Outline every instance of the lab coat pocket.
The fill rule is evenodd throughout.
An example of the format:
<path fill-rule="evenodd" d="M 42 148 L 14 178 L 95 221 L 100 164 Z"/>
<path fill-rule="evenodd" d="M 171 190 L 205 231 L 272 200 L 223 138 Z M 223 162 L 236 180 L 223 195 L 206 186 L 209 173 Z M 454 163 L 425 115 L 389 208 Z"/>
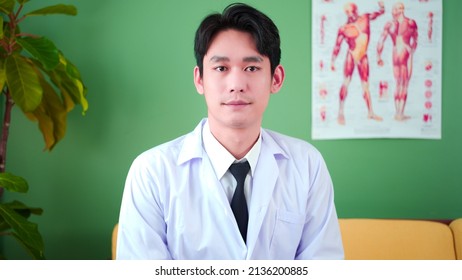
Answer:
<path fill-rule="evenodd" d="M 278 210 L 276 216 L 276 221 L 273 235 L 270 247 L 270 251 L 275 259 L 294 259 L 296 252 L 302 233 L 305 222 L 305 216 L 295 213 L 283 210 Z"/>

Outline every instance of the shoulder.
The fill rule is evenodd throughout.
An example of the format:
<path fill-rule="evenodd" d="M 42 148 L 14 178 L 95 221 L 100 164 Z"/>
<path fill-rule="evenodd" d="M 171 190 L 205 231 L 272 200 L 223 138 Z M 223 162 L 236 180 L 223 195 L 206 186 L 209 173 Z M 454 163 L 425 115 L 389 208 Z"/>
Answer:
<path fill-rule="evenodd" d="M 288 157 L 306 157 L 307 155 L 311 157 L 317 157 L 315 158 L 321 157 L 321 155 L 317 148 L 316 148 L 310 143 L 305 140 L 287 135 L 267 129 L 263 129 L 264 133 L 271 138 Z"/>
<path fill-rule="evenodd" d="M 263 135 L 266 139 L 263 144 L 261 153 L 272 153 L 274 157 L 279 163 L 279 168 L 284 170 L 283 174 L 292 174 L 300 177 L 302 181 L 306 181 L 310 185 L 314 182 L 313 180 L 320 174 L 328 175 L 329 174 L 326 163 L 322 154 L 314 145 L 304 140 L 269 130 L 265 130 Z"/>
<path fill-rule="evenodd" d="M 143 164 L 147 164 L 151 165 L 162 162 L 162 163 L 171 162 L 172 164 L 176 162 L 178 158 L 184 144 L 184 141 L 188 134 L 179 137 L 175 139 L 169 141 L 150 148 L 142 152 L 135 158 L 134 163 Z M 156 164 L 155 166 L 161 166 Z"/>
<path fill-rule="evenodd" d="M 202 157 L 202 127 L 205 121 L 206 120 L 202 120 L 196 127 L 194 130 L 177 138 L 154 147 L 140 154 L 137 158 L 139 160 L 159 160 L 168 161 L 172 164 L 180 164 L 188 161 L 194 158 L 198 158 Z"/>

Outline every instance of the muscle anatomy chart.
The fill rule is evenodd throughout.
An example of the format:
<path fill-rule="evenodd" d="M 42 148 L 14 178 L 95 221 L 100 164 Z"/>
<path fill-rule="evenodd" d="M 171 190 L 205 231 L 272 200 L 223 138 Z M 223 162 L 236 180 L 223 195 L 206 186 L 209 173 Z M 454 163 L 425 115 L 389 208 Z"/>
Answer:
<path fill-rule="evenodd" d="M 366 0 L 313 0 L 312 31 L 313 52 L 312 59 L 312 139 L 375 138 L 408 138 L 441 139 L 441 111 L 442 93 L 441 89 L 442 13 L 442 0 L 386 0 L 382 1 Z"/>

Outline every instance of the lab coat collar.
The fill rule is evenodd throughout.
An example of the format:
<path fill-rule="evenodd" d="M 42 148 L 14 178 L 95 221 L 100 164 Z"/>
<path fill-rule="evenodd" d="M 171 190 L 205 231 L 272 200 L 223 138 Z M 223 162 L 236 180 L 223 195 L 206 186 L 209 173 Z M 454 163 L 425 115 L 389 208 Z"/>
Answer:
<path fill-rule="evenodd" d="M 207 121 L 204 117 L 192 132 L 184 136 L 184 144 L 179 154 L 177 164 L 180 165 L 194 158 L 203 158 L 205 154 L 205 149 L 203 148 L 202 133 L 202 128 Z M 281 156 L 288 159 L 288 155 L 285 152 L 265 129 L 262 129 L 261 132 L 262 142 L 267 142 L 266 143 L 266 149 L 264 153 L 272 154 L 275 157 Z M 259 158 L 259 162 L 261 161 Z"/>
<path fill-rule="evenodd" d="M 177 164 L 180 165 L 186 162 L 195 158 L 203 158 L 205 154 L 205 150 L 202 144 L 203 143 L 202 138 L 202 128 L 205 123 L 208 120 L 204 118 L 201 121 L 191 133 L 185 135 L 183 145 L 180 152 L 178 157 Z"/>

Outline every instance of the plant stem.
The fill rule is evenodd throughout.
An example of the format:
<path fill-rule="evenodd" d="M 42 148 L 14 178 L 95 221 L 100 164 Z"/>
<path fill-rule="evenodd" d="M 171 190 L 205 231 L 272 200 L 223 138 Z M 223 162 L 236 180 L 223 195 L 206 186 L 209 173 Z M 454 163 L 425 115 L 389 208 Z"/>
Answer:
<path fill-rule="evenodd" d="M 7 87 L 4 93 L 5 99 L 5 110 L 3 119 L 1 139 L 0 142 L 0 173 L 4 173 L 5 171 L 6 163 L 7 145 L 9 134 L 9 130 L 11 119 L 11 115 L 12 107 L 14 106 L 14 102 L 10 95 L 9 89 Z M 3 195 L 4 189 L 0 186 L 0 199 Z"/>

